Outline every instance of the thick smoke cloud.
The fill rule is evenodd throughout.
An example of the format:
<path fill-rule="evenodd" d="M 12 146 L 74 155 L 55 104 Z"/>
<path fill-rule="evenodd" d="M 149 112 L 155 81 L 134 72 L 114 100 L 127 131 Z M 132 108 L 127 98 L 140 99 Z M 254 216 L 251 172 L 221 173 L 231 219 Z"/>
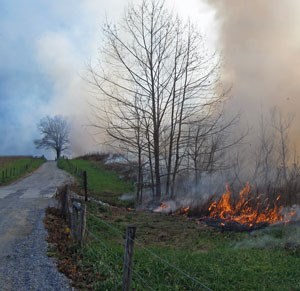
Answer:
<path fill-rule="evenodd" d="M 300 105 L 300 85 L 299 81 L 300 73 L 300 37 L 299 33 L 300 21 L 299 15 L 300 11 L 300 2 L 296 0 L 270 0 L 266 1 L 254 0 L 228 0 L 224 1 L 214 0 L 207 1 L 216 11 L 216 18 L 219 28 L 219 46 L 224 58 L 225 64 L 222 74 L 222 79 L 228 85 L 232 85 L 232 99 L 229 103 L 232 112 L 241 111 L 243 125 L 248 124 L 251 130 L 257 127 L 257 121 L 261 111 L 266 114 L 272 107 L 276 106 L 285 114 L 290 113 L 295 114 L 294 125 L 292 129 L 292 142 L 300 146 L 300 115 L 299 111 Z"/>

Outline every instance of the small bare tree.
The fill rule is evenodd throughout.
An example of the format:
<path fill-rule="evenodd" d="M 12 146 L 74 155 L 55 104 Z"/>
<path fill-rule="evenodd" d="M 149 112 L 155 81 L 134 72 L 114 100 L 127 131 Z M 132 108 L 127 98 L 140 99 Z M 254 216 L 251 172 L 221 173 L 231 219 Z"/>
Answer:
<path fill-rule="evenodd" d="M 48 116 L 40 120 L 38 125 L 38 129 L 43 138 L 34 140 L 35 147 L 39 149 L 41 148 L 53 150 L 56 154 L 56 159 L 60 158 L 62 152 L 68 149 L 69 145 L 69 125 L 66 118 L 62 116 L 57 115 L 53 117 Z"/>

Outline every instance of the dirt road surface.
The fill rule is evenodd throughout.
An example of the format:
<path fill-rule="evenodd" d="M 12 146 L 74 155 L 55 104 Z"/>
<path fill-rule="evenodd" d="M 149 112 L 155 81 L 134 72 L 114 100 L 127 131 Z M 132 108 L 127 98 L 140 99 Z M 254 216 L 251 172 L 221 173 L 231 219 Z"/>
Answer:
<path fill-rule="evenodd" d="M 54 260 L 47 256 L 47 244 L 45 240 L 47 234 L 43 224 L 45 209 L 48 205 L 53 205 L 54 201 L 52 198 L 56 191 L 57 187 L 72 179 L 67 173 L 57 168 L 55 162 L 47 162 L 31 175 L 8 186 L 0 187 L 0 290 L 16 290 L 20 291 L 25 290 L 72 290 L 67 279 L 61 274 L 56 269 Z"/>

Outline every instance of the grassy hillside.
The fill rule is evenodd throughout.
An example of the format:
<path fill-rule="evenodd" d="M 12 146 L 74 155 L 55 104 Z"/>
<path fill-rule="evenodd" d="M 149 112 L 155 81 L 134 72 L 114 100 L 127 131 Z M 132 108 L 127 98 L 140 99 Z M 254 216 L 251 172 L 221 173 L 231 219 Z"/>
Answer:
<path fill-rule="evenodd" d="M 67 160 L 61 159 L 58 163 L 59 168 L 63 169 L 67 171 L 76 176 L 78 184 L 82 186 L 82 171 L 86 171 L 87 173 L 89 195 L 92 195 L 93 197 L 108 203 L 112 205 L 127 206 L 132 206 L 132 202 L 124 202 L 119 200 L 119 198 L 122 194 L 134 191 L 133 183 L 124 179 L 120 179 L 118 173 L 106 169 L 104 165 L 100 162 L 95 162 L 87 160 L 79 159 Z"/>
<path fill-rule="evenodd" d="M 7 184 L 18 179 L 35 170 L 36 169 L 45 162 L 45 158 L 38 158 L 27 156 L 12 156 L 10 157 L 0 157 L 0 184 Z"/>

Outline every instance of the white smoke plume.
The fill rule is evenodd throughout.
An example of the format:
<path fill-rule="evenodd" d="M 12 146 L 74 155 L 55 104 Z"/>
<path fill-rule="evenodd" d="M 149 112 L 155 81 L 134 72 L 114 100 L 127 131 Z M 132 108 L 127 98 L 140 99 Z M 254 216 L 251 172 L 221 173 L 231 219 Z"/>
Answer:
<path fill-rule="evenodd" d="M 299 52 L 300 44 L 299 28 L 300 22 L 299 14 L 300 10 L 300 2 L 296 0 L 271 0 L 267 1 L 253 0 L 228 0 L 224 1 L 214 0 L 206 0 L 216 12 L 215 19 L 219 28 L 218 46 L 223 55 L 225 64 L 222 74 L 223 81 L 232 87 L 232 99 L 228 106 L 234 112 L 241 111 L 241 121 L 252 129 L 256 127 L 259 114 L 268 112 L 271 107 L 276 106 L 285 114 L 290 113 L 295 114 L 294 126 L 291 133 L 293 143 L 300 147 L 300 129 L 298 125 L 300 121 L 300 97 L 299 74 L 300 56 Z"/>

